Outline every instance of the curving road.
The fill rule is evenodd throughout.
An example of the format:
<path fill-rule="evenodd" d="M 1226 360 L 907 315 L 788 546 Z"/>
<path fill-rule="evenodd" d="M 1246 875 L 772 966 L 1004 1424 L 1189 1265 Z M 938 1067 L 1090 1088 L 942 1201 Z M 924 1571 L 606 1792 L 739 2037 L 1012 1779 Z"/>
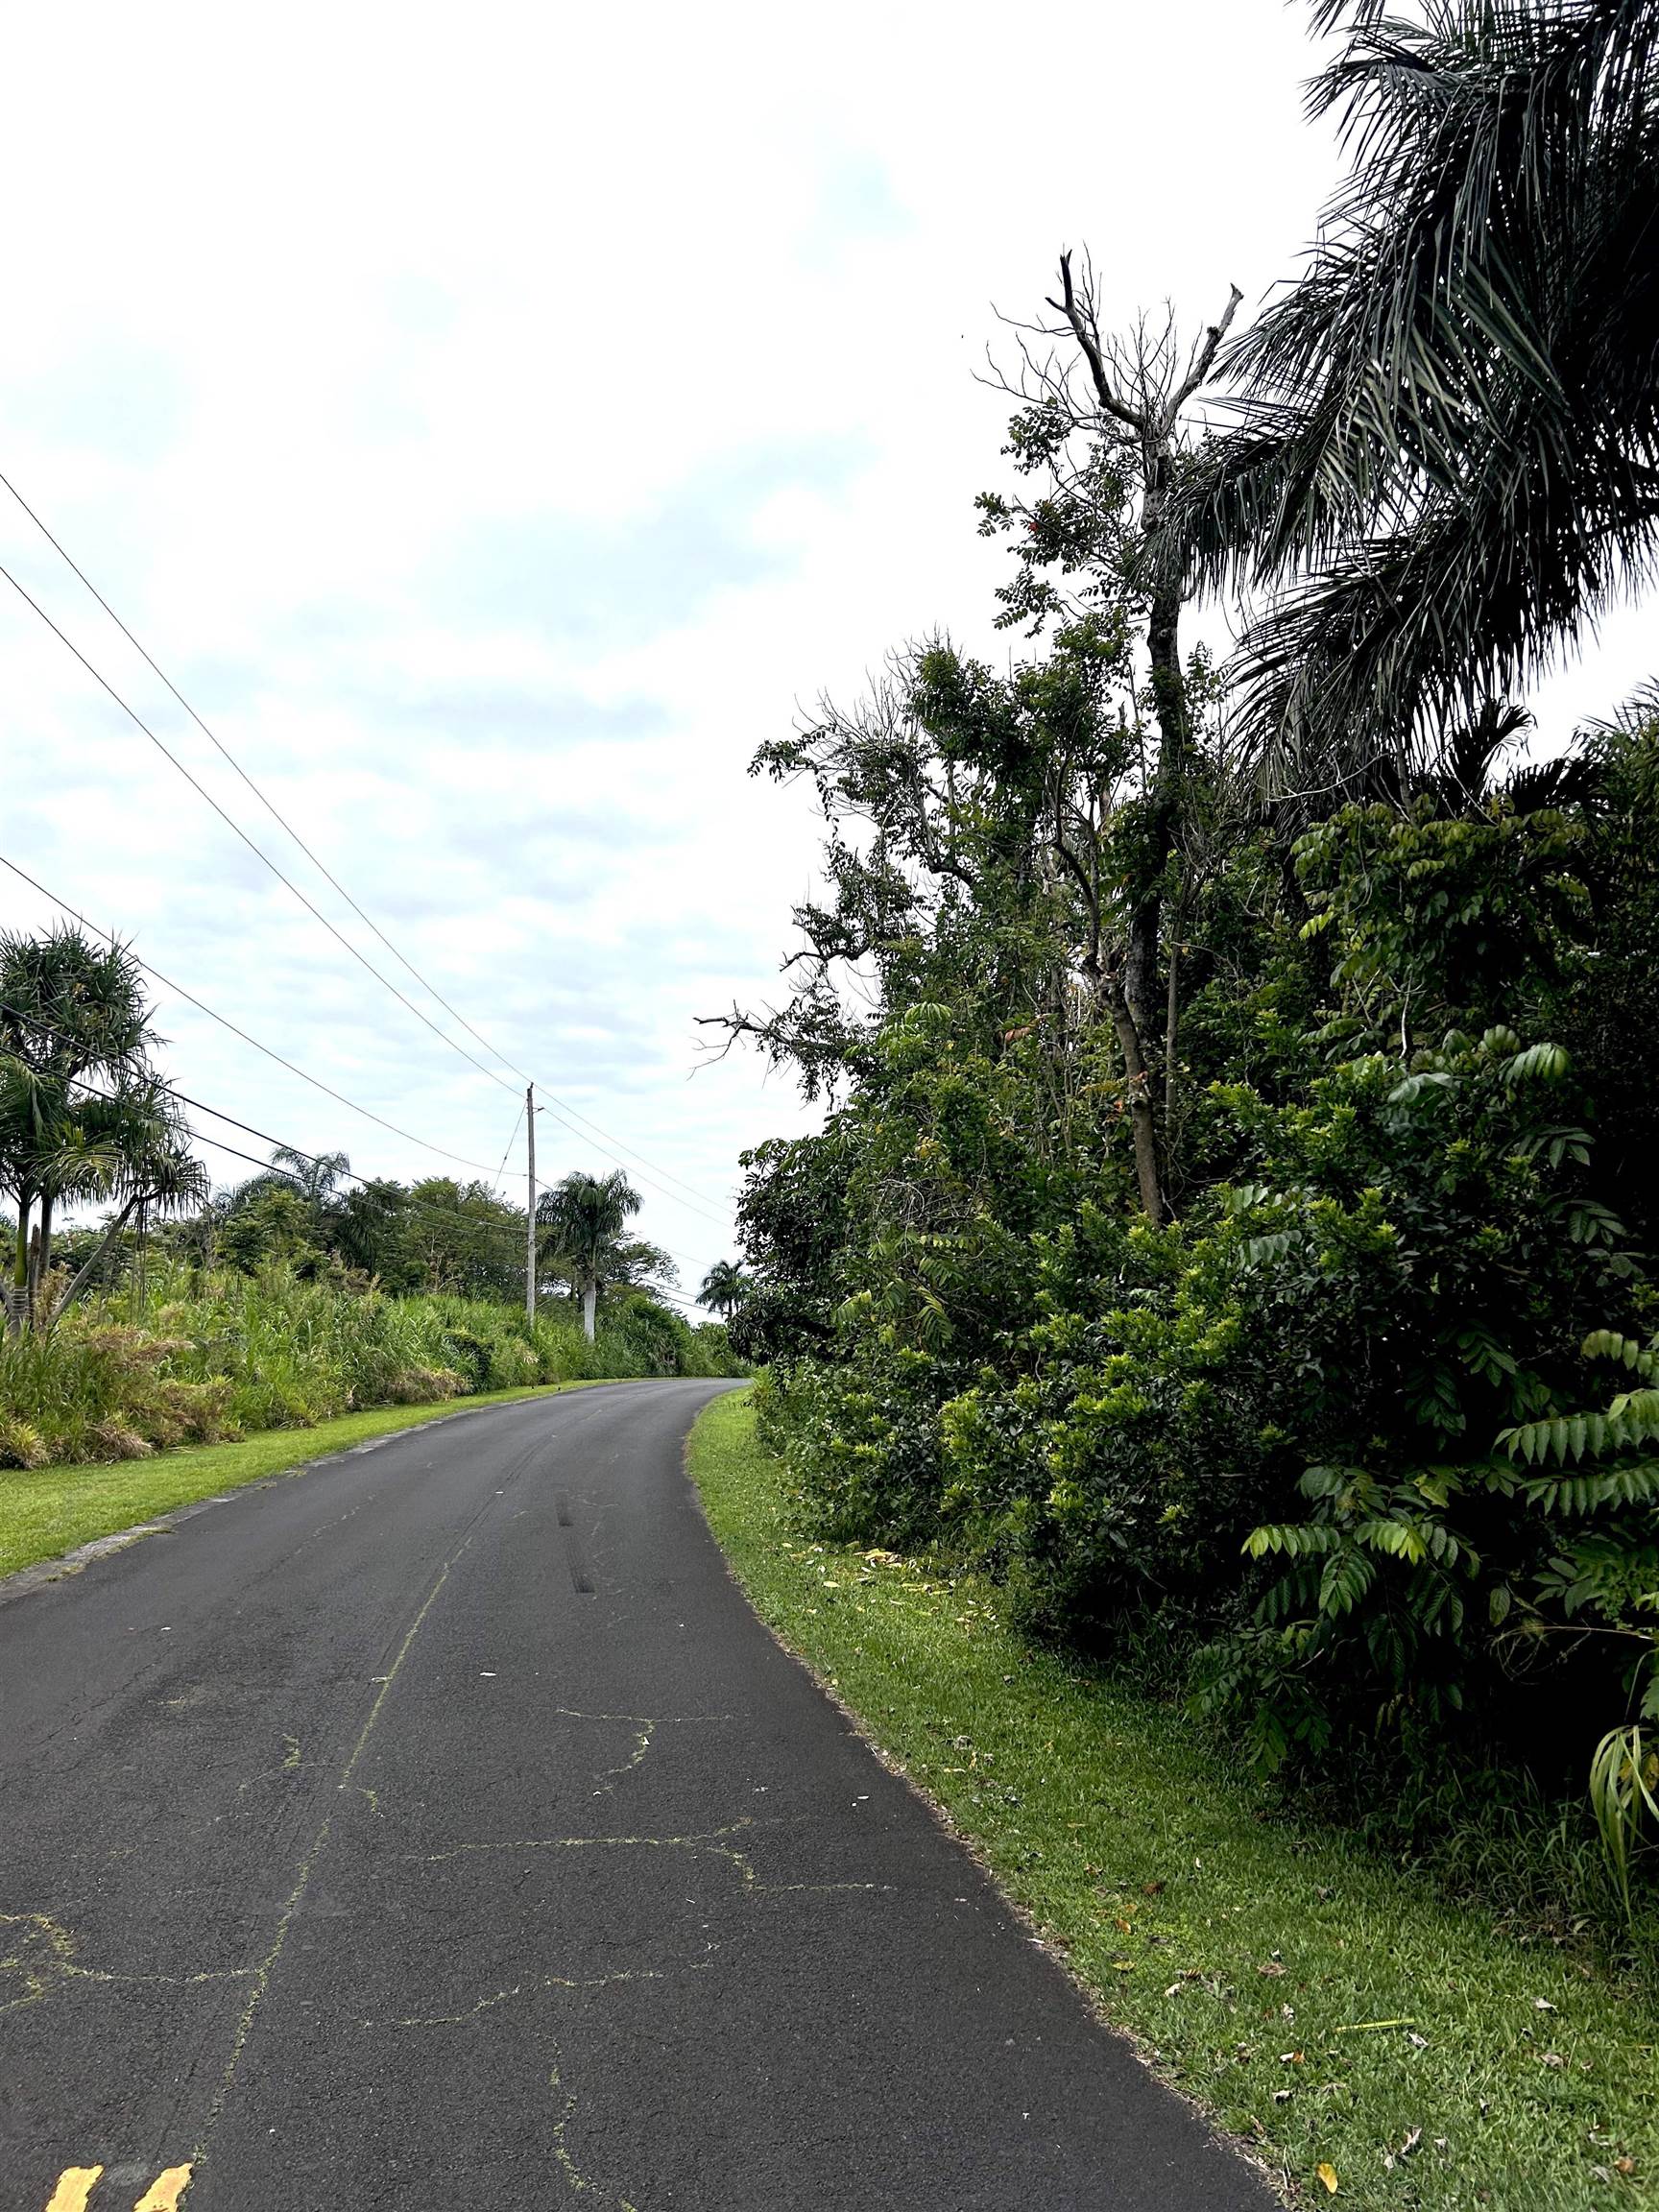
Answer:
<path fill-rule="evenodd" d="M 1092 2018 L 977 1870 L 755 1620 L 725 1569 L 681 1470 L 684 1433 L 716 1384 L 674 1382 L 609 1387 L 461 1416 L 240 1494 L 56 1581 L 0 1587 L 0 2207 L 6 2212 L 1265 2212 L 1266 2187 Z"/>

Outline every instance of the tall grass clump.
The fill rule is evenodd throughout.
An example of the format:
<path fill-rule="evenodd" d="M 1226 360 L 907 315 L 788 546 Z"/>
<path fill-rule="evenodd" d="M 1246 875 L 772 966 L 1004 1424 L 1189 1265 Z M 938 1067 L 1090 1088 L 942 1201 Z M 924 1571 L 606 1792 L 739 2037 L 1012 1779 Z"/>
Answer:
<path fill-rule="evenodd" d="M 343 1271 L 307 1278 L 276 1262 L 251 1274 L 198 1267 L 165 1262 L 147 1278 L 62 1315 L 52 1333 L 0 1341 L 0 1468 L 132 1458 L 176 1444 L 218 1440 L 258 1431 L 307 1427 L 354 1410 L 581 1380 L 732 1371 L 723 1329 L 694 1329 L 648 1299 L 626 1296 L 602 1319 L 590 1345 L 573 1316 L 543 1311 L 533 1322 L 519 1310 L 452 1294 L 394 1296 Z"/>

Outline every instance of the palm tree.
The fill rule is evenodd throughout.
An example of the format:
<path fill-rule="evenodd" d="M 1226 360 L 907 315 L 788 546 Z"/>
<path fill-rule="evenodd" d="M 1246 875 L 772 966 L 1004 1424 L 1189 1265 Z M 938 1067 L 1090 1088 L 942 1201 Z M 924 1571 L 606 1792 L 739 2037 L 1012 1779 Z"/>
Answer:
<path fill-rule="evenodd" d="M 290 1187 L 295 1189 L 318 1214 L 325 1211 L 337 1197 L 342 1178 L 349 1174 L 349 1158 L 342 1152 L 313 1156 L 287 1145 L 276 1145 L 271 1153 L 271 1168 Z"/>
<path fill-rule="evenodd" d="M 698 1296 L 698 1302 L 720 1315 L 723 1321 L 728 1321 L 748 1294 L 751 1280 L 736 1263 L 723 1259 L 713 1264 L 704 1278 Z"/>
<path fill-rule="evenodd" d="M 137 1157 L 154 1139 L 147 1054 L 154 1043 L 138 966 L 125 946 L 102 946 L 67 926 L 36 939 L 12 932 L 0 933 L 0 1186 L 13 1198 L 17 1212 L 14 1262 L 6 1303 L 9 1326 L 14 1333 L 32 1313 L 50 1264 L 55 1214 L 65 1201 L 111 1192 L 121 1181 L 123 1147 L 130 1142 Z"/>
<path fill-rule="evenodd" d="M 1356 160 L 1302 276 L 1229 350 L 1238 422 L 1190 467 L 1168 506 L 1163 554 L 1199 585 L 1268 595 L 1240 650 L 1244 735 L 1272 783 L 1352 785 L 1381 754 L 1419 769 L 1439 752 L 1439 731 L 1517 685 L 1659 552 L 1659 12 L 1649 0 L 1430 0 L 1415 21 L 1383 14 L 1382 0 L 1318 0 L 1319 28 L 1345 27 L 1347 45 L 1311 89 L 1313 111 L 1339 110 Z"/>
<path fill-rule="evenodd" d="M 597 1294 L 602 1281 L 606 1280 L 628 1220 L 638 1211 L 642 1200 L 619 1168 L 601 1179 L 574 1171 L 541 1195 L 537 1208 L 538 1226 L 545 1235 L 549 1258 L 566 1269 L 582 1300 L 584 1332 L 589 1343 L 594 1339 Z"/>
<path fill-rule="evenodd" d="M 107 1252 L 134 1215 L 142 1221 L 156 1214 L 189 1213 L 204 1205 L 211 1191 L 207 1170 L 189 1151 L 190 1135 L 170 1087 L 153 1073 L 125 1078 L 111 1094 L 86 1103 L 71 1194 L 114 1202 L 102 1238 L 46 1318 L 49 1325 L 71 1307 L 91 1285 Z"/>

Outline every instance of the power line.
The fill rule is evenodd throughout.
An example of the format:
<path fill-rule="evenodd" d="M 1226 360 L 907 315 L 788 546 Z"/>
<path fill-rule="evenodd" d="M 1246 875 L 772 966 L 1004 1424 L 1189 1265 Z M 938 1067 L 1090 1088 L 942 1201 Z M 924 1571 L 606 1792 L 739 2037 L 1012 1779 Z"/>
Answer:
<path fill-rule="evenodd" d="M 445 1160 L 489 1175 L 487 1163 L 471 1160 L 419 1137 L 364 1107 L 263 1043 L 128 948 L 129 954 L 145 973 L 249 1046 L 330 1098 L 402 1140 Z M 121 943 L 115 934 L 92 923 L 86 916 L 9 857 L 0 853 L 0 864 L 85 928 L 112 946 Z M 493 1180 L 500 1182 L 505 1172 L 505 1155 Z"/>
<path fill-rule="evenodd" d="M 408 1191 L 403 1194 L 408 1206 L 434 1218 L 454 1222 L 475 1234 L 511 1236 L 517 1248 L 518 1231 L 516 1224 L 463 1214 Z M 199 1142 L 261 1169 L 265 1174 L 285 1180 L 302 1190 L 299 1176 L 194 1128 L 189 1133 Z M 673 1289 L 658 1285 L 634 1284 L 623 1286 L 637 1289 L 665 1305 L 683 1310 L 682 1316 L 696 1310 L 697 1302 Z M 176 1092 L 179 1099 L 252 1135 L 264 1134 Z M 300 1152 L 297 1147 L 282 1146 L 299 1157 L 316 1163 L 318 1156 Z M 345 1173 L 367 1189 L 370 1180 L 348 1169 Z M 82 1084 L 75 1085 L 94 1096 L 105 1095 Z"/>
<path fill-rule="evenodd" d="M 187 993 L 182 993 L 186 998 L 249 1043 L 326 1094 L 401 1137 L 458 1164 L 476 1167 L 481 1172 L 486 1172 L 483 1164 L 470 1162 L 432 1145 L 398 1129 L 346 1098 L 279 1055 L 276 1054 L 244 1032 Z M 169 1094 L 197 1109 L 274 1146 L 290 1152 L 316 1165 L 322 1157 L 273 1136 L 181 1092 L 164 1078 L 159 1078 Z M 100 930 L 75 909 L 59 900 L 35 878 L 0 854 L 0 866 L 4 866 L 58 905 L 84 926 L 113 945 L 118 942 L 110 933 Z M 67 1036 L 71 1034 L 38 1013 L 18 1008 L 4 1000 L 0 1000 L 0 1011 L 11 1014 L 14 1019 L 39 1028 L 47 1029 L 60 1036 Z M 131 954 L 136 964 L 171 989 L 180 989 L 134 954 Z M 686 1265 L 694 1267 L 697 1263 L 690 1256 L 665 1245 L 657 1247 L 673 1259 L 684 1262 Z M 523 1112 L 523 1101 L 520 1101 L 519 1110 L 508 1141 L 507 1150 L 510 1151 L 513 1140 Z M 350 1179 L 367 1187 L 370 1179 L 349 1168 L 344 1171 Z M 504 1179 L 506 1151 L 493 1180 L 496 1185 Z M 252 1164 L 270 1169 L 270 1164 L 257 1161 L 245 1154 L 235 1155 L 252 1160 Z M 84 1091 L 88 1087 L 73 1078 L 65 1078 Z M 469 1221 L 472 1217 L 451 1214 L 452 1218 Z M 430 1201 L 412 1201 L 418 1203 L 430 1205 Z M 214 1142 L 212 1139 L 202 1139 L 207 1142 Z M 93 1092 L 92 1095 L 104 1095 Z"/>
<path fill-rule="evenodd" d="M 327 1158 L 293 1144 L 178 1089 L 164 1077 L 156 1076 L 156 1081 L 168 1096 L 265 1143 L 315 1166 L 325 1165 Z M 453 1221 L 472 1231 L 492 1231 L 518 1238 L 515 1223 L 493 1222 L 419 1196 L 415 1189 L 399 1189 L 409 1205 L 439 1218 Z M 299 1178 L 275 1165 L 192 1128 L 190 1133 L 196 1141 L 242 1160 L 270 1175 L 283 1176 L 297 1183 Z M 73 1034 L 36 1011 L 25 1010 L 0 998 L 0 1011 L 19 1022 L 60 1037 L 71 1038 Z M 69 1087 L 88 1096 L 107 1099 L 111 1095 L 75 1076 L 60 1078 Z M 373 1188 L 373 1180 L 346 1166 L 337 1172 L 365 1189 Z M 693 1267 L 696 1263 L 690 1256 L 662 1245 L 656 1249 Z M 517 1118 L 507 1144 L 509 1151 L 518 1123 Z M 678 1299 L 678 1293 L 665 1290 L 660 1294 Z M 679 1300 L 682 1304 L 694 1305 L 695 1300 Z M 502 1180 L 499 1170 L 495 1182 Z"/>
<path fill-rule="evenodd" d="M 396 946 L 270 799 L 176 685 L 9 478 L 0 471 L 0 481 L 108 615 L 254 797 L 366 926 L 422 988 L 486 1049 L 511 1069 L 515 1065 L 489 1043 Z"/>
<path fill-rule="evenodd" d="M 413 978 L 487 1051 L 529 1084 L 534 1078 L 488 1040 L 397 948 L 269 798 L 149 653 L 9 478 L 0 471 L 0 482 L 263 807 Z M 127 704 L 7 571 L 0 570 L 20 593 L 214 810 L 346 948 L 436 1034 L 496 1083 L 502 1080 L 442 1032 L 356 950 L 248 836 Z M 557 1118 L 574 1135 L 582 1134 L 565 1118 L 566 1113 L 607 1150 L 613 1145 L 648 1169 L 655 1166 L 650 1160 L 542 1087 Z M 704 1195 L 663 1167 L 660 1176 L 704 1207 Z"/>
<path fill-rule="evenodd" d="M 339 1103 L 403 1141 L 449 1161 L 488 1174 L 487 1165 L 455 1154 L 407 1131 L 364 1107 L 263 1043 L 127 948 L 131 957 L 146 974 L 261 1054 Z M 103 929 L 13 861 L 0 854 L 0 864 L 89 931 L 113 946 L 121 942 L 112 932 Z"/>
<path fill-rule="evenodd" d="M 517 1247 L 518 1233 L 517 1224 L 464 1214 L 408 1191 L 401 1193 L 407 1206 L 433 1218 L 455 1222 L 476 1235 L 511 1235 Z M 265 1175 L 284 1180 L 302 1190 L 301 1179 L 293 1173 L 192 1127 L 189 1133 L 196 1142 L 241 1160 L 260 1169 Z M 372 1181 L 348 1170 L 353 1180 L 370 1189 Z M 231 1117 L 216 1115 L 212 1108 L 197 1109 L 230 1122 Z M 314 1159 L 313 1155 L 301 1154 L 301 1158 Z"/>
<path fill-rule="evenodd" d="M 511 1151 L 519 1122 L 523 1118 L 524 1107 L 521 1102 L 504 1149 L 500 1165 L 495 1179 L 497 1184 L 504 1180 L 506 1162 Z"/>
<path fill-rule="evenodd" d="M 490 1080 L 509 1090 L 513 1087 L 445 1033 L 365 956 L 245 831 L 59 626 L 2 564 L 0 573 L 145 735 L 239 839 L 351 956 L 437 1037 Z"/>
<path fill-rule="evenodd" d="M 298 1147 L 175 1088 L 166 1078 L 146 1070 L 156 1084 L 171 1099 L 187 1106 L 312 1166 L 333 1165 L 331 1158 Z M 400 1195 L 409 1206 L 473 1230 L 488 1230 L 518 1237 L 517 1225 L 466 1214 L 420 1196 L 416 1189 L 397 1186 Z M 268 1175 L 299 1183 L 300 1179 L 271 1159 L 262 1160 L 191 1127 L 188 1134 L 197 1142 L 247 1162 Z M 61 1037 L 71 1035 L 36 1013 L 26 1012 L 0 999 L 0 1012 Z M 58 1080 L 84 1096 L 112 1103 L 118 1094 L 103 1091 L 80 1077 L 64 1075 Z M 374 1180 L 346 1166 L 335 1171 L 365 1189 L 373 1189 Z"/>

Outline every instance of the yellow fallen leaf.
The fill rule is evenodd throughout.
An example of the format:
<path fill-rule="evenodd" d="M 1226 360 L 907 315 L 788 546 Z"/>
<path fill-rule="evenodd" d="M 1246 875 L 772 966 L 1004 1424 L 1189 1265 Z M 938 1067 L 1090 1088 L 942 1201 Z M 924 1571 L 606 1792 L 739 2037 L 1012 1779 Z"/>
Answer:
<path fill-rule="evenodd" d="M 1334 2195 L 1338 2188 L 1338 2176 L 1334 2167 L 1327 2162 L 1320 2162 L 1315 2169 L 1316 2175 L 1328 2192 Z"/>

